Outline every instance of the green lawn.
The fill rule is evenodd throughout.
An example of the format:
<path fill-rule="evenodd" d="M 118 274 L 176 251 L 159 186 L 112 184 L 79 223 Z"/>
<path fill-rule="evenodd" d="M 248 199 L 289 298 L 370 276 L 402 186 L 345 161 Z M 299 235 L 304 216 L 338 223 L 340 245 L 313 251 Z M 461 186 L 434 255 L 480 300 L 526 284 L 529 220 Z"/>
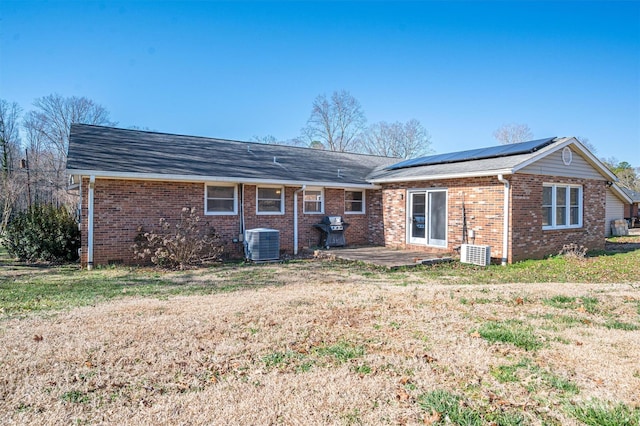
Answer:
<path fill-rule="evenodd" d="M 48 266 L 44 265 L 23 264 L 10 260 L 4 247 L 0 246 L 0 314 L 11 315 L 37 311 L 60 310 L 99 303 L 112 299 L 135 296 L 162 298 L 178 295 L 208 294 L 232 291 L 258 283 L 264 285 L 273 282 L 271 275 L 267 269 L 259 268 L 253 271 L 249 268 L 236 265 L 220 267 L 219 277 L 213 282 L 202 283 L 191 279 L 204 271 L 185 271 L 178 273 L 173 273 L 146 268 L 109 267 L 99 268 L 89 271 L 80 268 L 78 264 Z"/>

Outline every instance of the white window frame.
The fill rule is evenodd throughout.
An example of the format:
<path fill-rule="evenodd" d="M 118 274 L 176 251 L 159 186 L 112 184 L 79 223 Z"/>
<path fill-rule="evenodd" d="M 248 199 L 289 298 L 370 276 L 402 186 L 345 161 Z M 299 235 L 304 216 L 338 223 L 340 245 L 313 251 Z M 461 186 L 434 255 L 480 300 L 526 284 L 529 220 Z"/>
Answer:
<path fill-rule="evenodd" d="M 324 214 L 325 204 L 324 188 L 320 187 L 309 187 L 304 190 L 303 195 L 303 212 L 306 214 Z M 320 192 L 320 211 L 307 211 L 307 203 L 306 199 L 307 193 L 311 191 L 316 192 Z"/>
<path fill-rule="evenodd" d="M 347 214 L 365 214 L 366 212 L 366 192 L 365 190 L 353 189 L 345 189 L 344 192 L 344 213 Z M 358 211 L 351 211 L 347 210 L 347 208 L 349 201 L 346 197 L 347 193 L 348 192 L 358 192 L 362 193 L 362 199 L 361 201 L 362 205 L 362 209 Z"/>
<path fill-rule="evenodd" d="M 449 221 L 448 210 L 449 196 L 447 188 L 432 187 L 428 189 L 416 188 L 407 190 L 406 205 L 406 240 L 408 244 L 424 245 L 430 247 L 444 248 L 448 247 L 448 235 Z M 431 237 L 431 226 L 432 222 L 431 207 L 431 200 L 430 193 L 445 193 L 444 234 L 445 238 L 442 240 Z M 424 223 L 425 229 L 425 233 L 424 237 L 413 237 L 411 228 L 413 220 L 412 216 L 414 213 L 412 204 L 414 195 L 425 195 L 425 210 L 424 215 L 425 219 Z"/>
<path fill-rule="evenodd" d="M 544 230 L 575 229 L 583 227 L 583 215 L 584 211 L 583 206 L 583 186 L 574 184 L 547 183 L 543 183 L 543 188 L 551 188 L 551 193 L 552 197 L 550 208 L 551 206 L 551 224 L 542 226 L 543 231 Z M 564 190 L 567 196 L 565 198 L 565 225 L 557 225 L 557 211 L 558 207 L 563 207 L 557 205 L 557 195 L 558 189 Z M 571 224 L 571 189 L 578 189 L 578 224 Z M 540 206 L 544 209 L 544 204 Z"/>
<path fill-rule="evenodd" d="M 256 215 L 281 215 L 285 213 L 285 188 L 282 186 L 265 185 L 256 186 Z M 259 211 L 259 202 L 260 200 L 259 195 L 259 191 L 261 188 L 276 189 L 280 189 L 281 193 L 280 194 L 280 211 Z"/>
<path fill-rule="evenodd" d="M 234 184 L 230 184 L 211 182 L 207 182 L 204 186 L 204 209 L 205 215 L 218 215 L 220 216 L 225 215 L 230 216 L 238 214 L 238 186 Z M 233 188 L 234 193 L 233 200 L 233 211 L 208 211 L 208 187 L 220 187 Z"/>

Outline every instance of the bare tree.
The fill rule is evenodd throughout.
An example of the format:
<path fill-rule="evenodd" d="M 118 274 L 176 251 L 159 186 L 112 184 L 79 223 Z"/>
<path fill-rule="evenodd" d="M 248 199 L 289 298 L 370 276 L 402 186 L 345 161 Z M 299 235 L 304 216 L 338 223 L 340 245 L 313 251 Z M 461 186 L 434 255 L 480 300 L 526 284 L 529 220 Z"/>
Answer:
<path fill-rule="evenodd" d="M 295 138 L 291 139 L 281 140 L 270 134 L 265 136 L 260 136 L 254 135 L 249 141 L 259 143 L 265 144 L 280 145 L 302 147 L 306 147 L 306 143 L 303 139 L 299 138 Z"/>
<path fill-rule="evenodd" d="M 38 131 L 42 132 L 45 140 L 52 150 L 56 151 L 58 157 L 65 160 L 68 146 L 70 127 L 72 123 L 78 123 L 100 125 L 116 125 L 117 123 L 110 121 L 108 111 L 104 107 L 85 97 L 64 97 L 58 94 L 38 98 L 34 101 L 35 111 L 38 123 Z"/>
<path fill-rule="evenodd" d="M 0 235 L 3 233 L 19 196 L 21 184 L 19 177 L 15 173 L 15 167 L 17 163 L 20 148 L 19 125 L 19 120 L 21 109 L 16 102 L 9 102 L 0 98 L 0 191 Z"/>
<path fill-rule="evenodd" d="M 279 143 L 277 138 L 271 134 L 264 136 L 260 136 L 254 135 L 251 139 L 252 142 L 262 143 L 265 144 L 277 144 Z"/>
<path fill-rule="evenodd" d="M 581 142 L 581 144 L 585 146 L 591 153 L 595 155 L 597 151 L 597 149 L 594 144 L 590 142 L 590 140 L 586 137 L 579 136 L 575 137 Z"/>
<path fill-rule="evenodd" d="M 302 129 L 303 138 L 307 140 L 308 146 L 317 141 L 327 150 L 344 152 L 349 151 L 357 151 L 360 147 L 361 138 L 366 124 L 366 118 L 359 102 L 348 92 L 343 90 L 334 92 L 329 99 L 324 95 L 320 95 L 313 101 L 311 114 L 307 122 L 307 126 Z"/>
<path fill-rule="evenodd" d="M 48 201 L 56 203 L 66 202 L 66 179 L 65 170 L 71 123 L 78 123 L 100 125 L 113 125 L 118 124 L 109 120 L 109 113 L 106 108 L 85 97 L 64 97 L 58 94 L 52 94 L 47 96 L 36 99 L 33 104 L 35 109 L 26 114 L 23 124 L 25 132 L 27 148 L 29 152 L 29 167 L 36 197 L 41 196 L 40 201 Z"/>
<path fill-rule="evenodd" d="M 530 140 L 533 138 L 533 134 L 531 130 L 527 124 L 523 124 L 509 123 L 511 124 L 506 124 L 494 131 L 493 135 L 497 140 L 503 144 L 509 144 L 521 142 Z"/>
<path fill-rule="evenodd" d="M 429 133 L 417 119 L 411 119 L 405 123 L 397 122 L 393 123 L 379 122 L 372 125 L 368 128 L 365 139 L 364 151 L 370 154 L 392 157 L 403 158 L 417 157 L 428 154 L 432 151 L 430 147 L 431 142 Z"/>

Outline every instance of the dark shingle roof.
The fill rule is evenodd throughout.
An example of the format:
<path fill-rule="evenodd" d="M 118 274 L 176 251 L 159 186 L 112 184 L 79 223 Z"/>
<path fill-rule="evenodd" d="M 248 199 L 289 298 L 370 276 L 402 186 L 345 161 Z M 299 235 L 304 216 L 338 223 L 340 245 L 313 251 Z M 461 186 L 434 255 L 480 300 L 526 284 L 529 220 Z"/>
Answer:
<path fill-rule="evenodd" d="M 640 192 L 635 191 L 625 187 L 620 186 L 620 189 L 631 199 L 633 203 L 640 203 Z"/>
<path fill-rule="evenodd" d="M 81 124 L 73 124 L 71 128 L 67 167 L 70 174 L 95 174 L 99 176 L 114 176 L 143 177 L 148 175 L 174 177 L 189 177 L 203 179 L 223 178 L 246 182 L 257 181 L 334 184 L 338 186 L 367 185 L 366 176 L 375 169 L 397 162 L 398 159 L 366 155 L 318 150 L 313 149 L 160 133 Z"/>

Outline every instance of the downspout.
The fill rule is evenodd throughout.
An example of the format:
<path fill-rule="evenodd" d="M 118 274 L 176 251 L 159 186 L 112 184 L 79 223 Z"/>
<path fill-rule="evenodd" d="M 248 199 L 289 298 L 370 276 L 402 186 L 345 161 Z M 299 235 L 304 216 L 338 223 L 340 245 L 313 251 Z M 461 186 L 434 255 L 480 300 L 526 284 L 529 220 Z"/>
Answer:
<path fill-rule="evenodd" d="M 501 265 L 506 267 L 508 259 L 508 246 L 509 224 L 509 200 L 510 184 L 508 180 L 504 179 L 503 174 L 497 174 L 497 180 L 504 184 L 504 200 L 503 204 L 504 208 L 503 217 L 504 221 L 503 228 L 503 237 L 502 258 Z"/>
<path fill-rule="evenodd" d="M 302 185 L 302 187 L 294 192 L 294 206 L 293 210 L 294 220 L 294 255 L 298 255 L 298 193 L 303 191 L 306 189 L 306 185 Z"/>
<path fill-rule="evenodd" d="M 93 267 L 93 262 L 94 226 L 94 196 L 95 176 L 90 176 L 90 179 L 88 189 L 88 204 L 87 227 L 87 269 L 92 271 Z"/>
<path fill-rule="evenodd" d="M 244 242 L 245 234 L 245 220 L 244 205 L 245 191 L 244 184 L 240 184 L 240 200 L 239 204 L 240 214 L 240 229 L 239 229 L 241 237 L 240 242 Z"/>

